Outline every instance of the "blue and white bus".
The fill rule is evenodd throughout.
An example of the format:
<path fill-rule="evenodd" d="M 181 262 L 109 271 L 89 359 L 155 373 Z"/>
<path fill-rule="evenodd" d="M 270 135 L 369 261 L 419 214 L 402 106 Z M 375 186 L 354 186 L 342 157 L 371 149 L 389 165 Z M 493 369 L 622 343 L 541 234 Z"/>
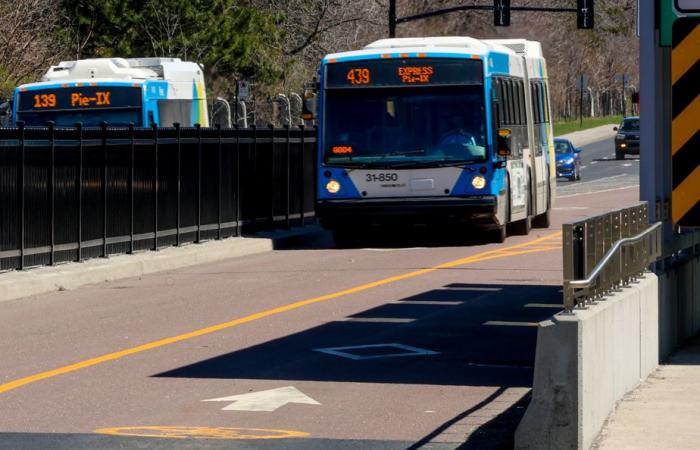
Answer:
<path fill-rule="evenodd" d="M 328 55 L 322 60 L 318 103 L 319 143 L 317 213 L 323 226 L 334 231 L 337 241 L 345 240 L 368 225 L 392 223 L 452 223 L 477 226 L 494 241 L 503 242 L 507 233 L 528 234 L 531 226 L 548 227 L 555 186 L 554 154 L 546 66 L 539 43 L 525 40 L 478 40 L 466 37 L 388 39 L 375 42 L 361 50 Z"/>
<path fill-rule="evenodd" d="M 183 126 L 201 125 L 207 127 L 209 123 L 202 67 L 193 62 L 184 62 L 177 58 L 101 58 L 62 62 L 50 68 L 40 82 L 25 84 L 16 88 L 13 99 L 12 122 L 14 126 L 21 121 L 27 126 L 45 126 L 49 121 L 58 126 L 73 126 L 77 123 L 87 126 L 97 126 L 105 122 L 110 126 L 122 126 L 133 124 L 137 127 L 144 127 L 153 125 L 168 126 L 178 123 Z"/>

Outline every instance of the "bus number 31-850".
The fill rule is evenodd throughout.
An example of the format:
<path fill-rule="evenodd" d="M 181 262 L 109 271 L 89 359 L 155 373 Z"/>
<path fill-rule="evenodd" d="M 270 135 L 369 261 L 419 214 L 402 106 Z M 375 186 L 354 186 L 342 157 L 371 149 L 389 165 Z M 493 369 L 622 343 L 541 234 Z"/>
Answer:
<path fill-rule="evenodd" d="M 366 174 L 366 179 L 365 177 L 366 182 L 392 182 L 398 181 L 398 174 L 394 173 L 380 173 L 378 174 Z"/>

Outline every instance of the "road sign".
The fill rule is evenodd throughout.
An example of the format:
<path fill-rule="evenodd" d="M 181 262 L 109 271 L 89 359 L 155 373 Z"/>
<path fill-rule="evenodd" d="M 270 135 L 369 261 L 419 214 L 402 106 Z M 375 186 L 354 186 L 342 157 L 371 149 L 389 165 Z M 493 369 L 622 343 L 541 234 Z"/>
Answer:
<path fill-rule="evenodd" d="M 689 227 L 700 227 L 700 18 L 683 18 L 674 22 L 671 77 L 672 89 L 672 127 L 671 131 L 672 149 L 673 186 L 671 211 L 674 224 Z"/>
<path fill-rule="evenodd" d="M 676 9 L 681 12 L 700 12 L 700 0 L 676 0 Z"/>
<path fill-rule="evenodd" d="M 203 400 L 207 402 L 227 402 L 231 403 L 222 409 L 226 411 L 274 411 L 283 406 L 289 403 L 296 403 L 316 405 L 320 405 L 320 403 L 304 394 L 293 386 L 289 386 L 280 388 L 225 397 Z"/>
<path fill-rule="evenodd" d="M 237 96 L 238 100 L 245 101 L 249 99 L 250 93 L 250 87 L 248 82 L 243 80 L 239 80 L 238 82 L 237 80 Z"/>
<path fill-rule="evenodd" d="M 582 91 L 587 89 L 588 85 L 588 77 L 585 75 L 580 75 L 577 81 L 578 89 Z"/>
<path fill-rule="evenodd" d="M 676 20 L 684 18 L 700 17 L 700 0 L 657 0 L 659 7 L 660 42 L 661 46 L 667 47 L 672 45 L 672 41 L 673 27 Z"/>

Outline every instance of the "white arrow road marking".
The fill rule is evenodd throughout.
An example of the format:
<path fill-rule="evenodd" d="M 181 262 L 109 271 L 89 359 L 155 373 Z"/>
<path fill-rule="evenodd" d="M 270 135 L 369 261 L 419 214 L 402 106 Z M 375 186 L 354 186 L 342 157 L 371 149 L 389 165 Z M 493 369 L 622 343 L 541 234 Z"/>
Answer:
<path fill-rule="evenodd" d="M 274 411 L 283 406 L 289 403 L 293 403 L 317 405 L 321 405 L 320 403 L 304 394 L 293 386 L 274 389 L 205 400 L 205 402 L 233 402 L 221 410 L 228 411 Z"/>

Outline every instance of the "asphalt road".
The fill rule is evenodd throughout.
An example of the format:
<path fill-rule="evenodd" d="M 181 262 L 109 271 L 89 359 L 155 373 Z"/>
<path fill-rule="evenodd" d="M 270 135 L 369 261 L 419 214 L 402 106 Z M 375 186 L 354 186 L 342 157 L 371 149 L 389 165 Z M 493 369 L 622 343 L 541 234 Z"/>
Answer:
<path fill-rule="evenodd" d="M 597 192 L 616 188 L 639 185 L 639 155 L 627 155 L 624 160 L 616 160 L 614 152 L 614 138 L 582 147 L 581 158 L 581 180 L 572 182 L 565 179 L 559 179 L 557 185 L 558 196 L 563 196 L 588 192 Z"/>
<path fill-rule="evenodd" d="M 562 223 L 636 202 L 637 188 L 625 188 L 605 196 L 593 194 L 567 196 L 556 203 L 552 228 L 509 239 L 501 245 L 479 243 L 478 235 L 464 241 L 447 235 L 435 240 L 434 230 L 419 231 L 369 248 L 334 250 L 327 233 L 297 248 L 9 302 L 0 305 L 0 449 L 100 449 L 133 448 L 178 449 L 228 449 L 273 448 L 300 449 L 510 448 L 514 430 L 526 407 L 532 379 L 537 322 L 561 310 L 561 257 L 559 229 Z M 584 180 L 598 179 L 602 186 L 612 169 L 603 161 L 604 145 L 585 147 Z"/>

